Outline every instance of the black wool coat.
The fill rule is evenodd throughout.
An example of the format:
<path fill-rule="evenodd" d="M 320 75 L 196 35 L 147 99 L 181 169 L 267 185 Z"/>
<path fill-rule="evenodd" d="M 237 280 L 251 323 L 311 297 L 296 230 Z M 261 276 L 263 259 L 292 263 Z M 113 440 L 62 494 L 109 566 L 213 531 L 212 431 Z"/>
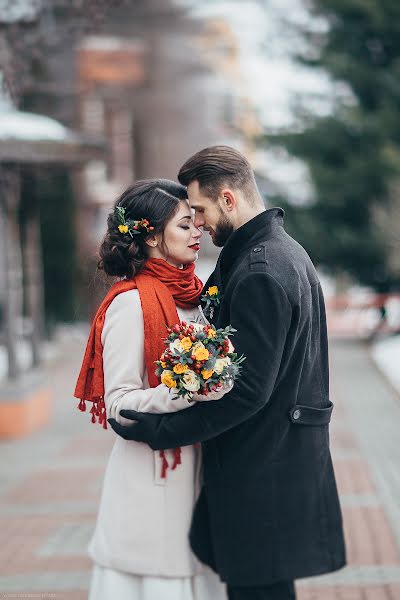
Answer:
<path fill-rule="evenodd" d="M 332 409 L 329 393 L 328 346 L 323 294 L 314 266 L 304 249 L 284 231 L 282 208 L 273 208 L 260 214 L 233 233 L 221 253 L 215 270 L 204 287 L 218 285 L 222 300 L 211 321 L 217 327 L 233 326 L 237 331 L 232 340 L 237 352 L 246 356 L 242 371 L 231 392 L 218 401 L 199 402 L 187 411 L 149 417 L 152 428 L 137 425 L 136 439 L 147 441 L 155 450 L 202 442 L 204 481 L 194 513 L 190 536 L 191 545 L 196 555 L 215 570 L 231 586 L 265 585 L 334 571 L 345 565 L 345 554 L 341 513 L 329 446 L 329 425 Z"/>

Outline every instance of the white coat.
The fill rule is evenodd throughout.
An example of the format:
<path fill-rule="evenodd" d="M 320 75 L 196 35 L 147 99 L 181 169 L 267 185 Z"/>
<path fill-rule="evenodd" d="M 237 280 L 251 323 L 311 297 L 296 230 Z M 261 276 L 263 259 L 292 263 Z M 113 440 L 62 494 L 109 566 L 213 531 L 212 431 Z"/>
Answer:
<path fill-rule="evenodd" d="M 191 576 L 202 571 L 202 566 L 194 556 L 189 546 L 188 535 L 193 509 L 199 490 L 200 451 L 192 446 L 182 447 L 182 463 L 174 470 L 168 469 L 166 479 L 160 478 L 162 462 L 159 453 L 145 444 L 116 438 L 106 469 L 95 531 L 89 545 L 89 554 L 95 563 L 104 567 L 139 575 L 178 577 Z M 192 404 L 181 398 L 175 399 L 173 394 L 164 384 L 150 389 L 144 358 L 144 331 L 143 316 L 138 290 L 131 290 L 120 294 L 114 299 L 107 310 L 102 334 L 105 401 L 108 418 L 112 417 L 124 424 L 133 424 L 119 416 L 121 408 L 149 412 L 163 413 L 192 408 Z M 181 320 L 192 322 L 199 316 L 198 309 L 184 310 L 177 308 Z M 173 456 L 172 451 L 166 451 L 167 460 L 172 466 Z"/>

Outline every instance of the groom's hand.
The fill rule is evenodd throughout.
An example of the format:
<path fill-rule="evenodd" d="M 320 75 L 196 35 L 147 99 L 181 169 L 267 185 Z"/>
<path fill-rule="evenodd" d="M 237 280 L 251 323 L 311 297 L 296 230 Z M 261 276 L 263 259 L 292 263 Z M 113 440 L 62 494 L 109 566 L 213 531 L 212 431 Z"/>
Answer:
<path fill-rule="evenodd" d="M 162 415 L 149 413 L 143 413 L 131 410 L 122 409 L 119 414 L 124 418 L 137 422 L 127 426 L 122 425 L 112 418 L 108 419 L 108 422 L 112 428 L 118 435 L 127 440 L 131 440 L 140 442 L 144 442 L 154 449 L 152 445 L 156 438 L 156 434 Z"/>

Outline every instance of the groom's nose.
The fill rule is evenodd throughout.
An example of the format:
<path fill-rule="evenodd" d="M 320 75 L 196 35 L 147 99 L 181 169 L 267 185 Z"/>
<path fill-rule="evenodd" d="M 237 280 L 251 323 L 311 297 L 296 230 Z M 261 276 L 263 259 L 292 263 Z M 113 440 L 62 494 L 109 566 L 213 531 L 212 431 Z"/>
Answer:
<path fill-rule="evenodd" d="M 198 228 L 204 226 L 205 222 L 204 215 L 196 213 L 195 215 L 194 222 L 195 227 Z"/>

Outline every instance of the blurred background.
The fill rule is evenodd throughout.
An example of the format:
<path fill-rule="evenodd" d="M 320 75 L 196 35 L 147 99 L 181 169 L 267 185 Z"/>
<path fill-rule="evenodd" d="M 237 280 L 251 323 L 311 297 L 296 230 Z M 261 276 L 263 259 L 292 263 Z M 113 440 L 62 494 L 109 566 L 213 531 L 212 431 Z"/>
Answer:
<path fill-rule="evenodd" d="M 96 269 L 98 247 L 104 233 L 107 215 L 116 197 L 134 179 L 157 176 L 174 179 L 184 160 L 202 147 L 220 143 L 234 146 L 248 156 L 267 207 L 283 206 L 286 229 L 307 249 L 318 269 L 325 290 L 331 346 L 332 398 L 337 407 L 331 440 L 344 513 L 350 566 L 337 575 L 299 583 L 300 600 L 339 598 L 343 600 L 400 599 L 400 483 L 398 422 L 400 411 L 400 4 L 391 0 L 0 0 L 0 532 L 0 594 L 36 594 L 77 600 L 86 597 L 90 563 L 84 552 L 94 524 L 104 468 L 114 438 L 77 411 L 73 391 L 91 317 L 110 284 Z M 205 238 L 197 271 L 203 279 L 211 272 L 218 253 Z"/>

